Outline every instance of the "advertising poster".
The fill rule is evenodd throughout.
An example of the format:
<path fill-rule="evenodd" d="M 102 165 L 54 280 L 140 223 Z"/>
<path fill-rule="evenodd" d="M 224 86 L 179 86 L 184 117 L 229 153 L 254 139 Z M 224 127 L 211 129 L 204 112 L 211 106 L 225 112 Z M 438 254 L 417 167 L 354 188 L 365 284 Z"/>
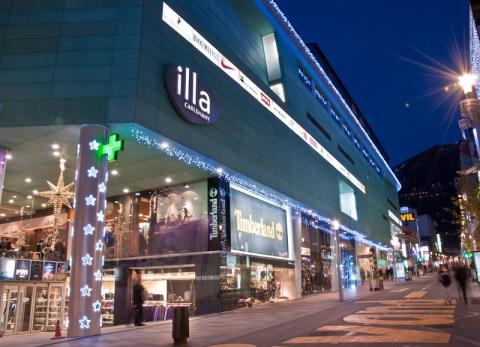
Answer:
<path fill-rule="evenodd" d="M 56 264 L 57 263 L 53 262 L 46 261 L 44 264 L 43 279 L 51 281 L 55 279 L 56 271 Z"/>
<path fill-rule="evenodd" d="M 252 194 L 234 186 L 230 186 L 230 215 L 231 237 L 231 249 L 242 253 L 263 255 L 278 258 L 289 259 L 287 219 L 287 209 L 253 196 Z"/>
<path fill-rule="evenodd" d="M 405 269 L 403 263 L 397 263 L 395 264 L 396 274 L 397 278 L 405 278 Z"/>
<path fill-rule="evenodd" d="M 30 280 L 38 281 L 42 281 L 43 269 L 44 266 L 43 261 L 33 261 L 31 262 L 30 275 Z"/>
<path fill-rule="evenodd" d="M 14 279 L 15 271 L 15 259 L 4 258 L 0 258 L 0 280 L 12 280 Z"/>
<path fill-rule="evenodd" d="M 208 246 L 207 225 L 208 222 L 206 196 L 207 196 L 207 182 L 194 183 L 187 187 L 183 186 L 170 187 L 155 191 L 150 198 L 150 231 L 148 243 L 150 250 L 150 254 L 157 254 L 191 252 L 206 251 Z"/>
<path fill-rule="evenodd" d="M 68 271 L 68 262 L 60 262 L 56 264 L 58 265 L 57 266 L 55 280 L 58 281 L 62 281 L 66 280 Z"/>
<path fill-rule="evenodd" d="M 480 251 L 475 251 L 473 252 L 474 258 L 474 263 L 477 275 L 477 281 L 480 282 Z"/>
<path fill-rule="evenodd" d="M 30 270 L 30 260 L 25 260 L 21 259 L 23 260 L 18 260 L 16 261 L 15 278 L 17 280 L 29 280 Z"/>

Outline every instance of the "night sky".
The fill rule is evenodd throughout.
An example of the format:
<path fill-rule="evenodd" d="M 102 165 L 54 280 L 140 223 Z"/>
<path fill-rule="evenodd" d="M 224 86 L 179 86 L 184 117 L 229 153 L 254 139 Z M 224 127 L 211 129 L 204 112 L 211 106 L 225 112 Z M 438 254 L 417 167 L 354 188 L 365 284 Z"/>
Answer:
<path fill-rule="evenodd" d="M 317 42 L 335 69 L 388 153 L 392 166 L 436 144 L 456 142 L 461 136 L 458 126 L 459 112 L 458 104 L 461 94 L 452 73 L 460 72 L 468 61 L 468 0 L 408 0 L 396 1 L 374 0 L 338 0 L 332 1 L 294 0 L 276 0 L 305 42 Z"/>

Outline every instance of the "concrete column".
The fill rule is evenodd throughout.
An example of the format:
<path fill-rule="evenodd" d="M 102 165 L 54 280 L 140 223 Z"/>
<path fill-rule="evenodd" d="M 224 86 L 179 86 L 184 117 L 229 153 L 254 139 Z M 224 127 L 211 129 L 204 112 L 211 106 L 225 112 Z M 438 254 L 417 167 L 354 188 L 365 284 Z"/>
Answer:
<path fill-rule="evenodd" d="M 302 263 L 301 254 L 301 228 L 302 224 L 301 219 L 301 212 L 296 212 L 293 216 L 293 235 L 294 251 L 295 261 L 294 265 L 295 281 L 295 292 L 296 298 L 300 298 L 302 291 L 302 274 L 301 261 Z"/>
<path fill-rule="evenodd" d="M 103 237 L 107 176 L 107 162 L 105 157 L 99 155 L 99 148 L 106 140 L 108 129 L 99 125 L 85 125 L 80 130 L 75 187 L 75 206 L 74 227 L 72 239 L 72 262 L 70 280 L 69 316 L 68 337 L 76 337 L 96 335 L 100 333 L 101 323 L 101 274 L 103 263 L 103 252 L 104 246 Z"/>
<path fill-rule="evenodd" d="M 8 151 L 5 149 L 0 147 L 0 204 L 1 202 L 5 175 L 7 162 L 7 155 Z"/>

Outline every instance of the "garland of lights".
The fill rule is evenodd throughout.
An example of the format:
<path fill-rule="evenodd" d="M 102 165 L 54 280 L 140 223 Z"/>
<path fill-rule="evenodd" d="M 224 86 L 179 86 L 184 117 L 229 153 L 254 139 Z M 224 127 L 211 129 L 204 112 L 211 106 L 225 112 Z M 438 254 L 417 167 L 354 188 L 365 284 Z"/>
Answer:
<path fill-rule="evenodd" d="M 237 184 L 255 193 L 265 197 L 279 204 L 288 206 L 294 210 L 307 215 L 321 223 L 329 225 L 323 229 L 332 229 L 332 225 L 333 219 L 323 216 L 299 203 L 280 194 L 272 191 L 260 185 L 252 183 L 244 176 L 229 169 L 223 167 L 214 161 L 206 158 L 197 153 L 156 134 L 149 135 L 146 130 L 140 130 L 136 128 L 132 128 L 131 132 L 134 139 L 140 144 L 152 149 L 160 151 L 170 157 L 175 158 L 190 166 L 194 166 L 204 171 L 217 176 L 229 182 Z M 368 240 L 365 235 L 344 225 L 340 225 L 341 238 L 353 238 L 360 242 L 377 248 L 384 251 L 389 250 L 385 245 Z"/>
<path fill-rule="evenodd" d="M 479 38 L 478 33 L 472 11 L 470 5 L 469 8 L 470 33 L 470 52 L 471 68 L 474 75 L 480 76 L 480 42 Z M 478 77 L 475 81 L 475 85 L 477 96 L 477 98 L 480 98 L 480 80 Z"/>
<path fill-rule="evenodd" d="M 401 190 L 401 184 L 380 152 L 366 131 L 363 126 L 340 93 L 325 71 L 315 57 L 286 16 L 279 7 L 274 0 L 263 0 L 269 2 L 271 8 L 272 8 L 277 12 L 272 15 L 276 15 L 283 20 L 289 32 L 297 42 L 304 50 L 305 54 L 309 57 L 323 78 L 331 88 L 342 104 L 363 134 L 368 141 L 370 145 L 375 151 L 384 164 L 396 185 L 397 191 Z"/>

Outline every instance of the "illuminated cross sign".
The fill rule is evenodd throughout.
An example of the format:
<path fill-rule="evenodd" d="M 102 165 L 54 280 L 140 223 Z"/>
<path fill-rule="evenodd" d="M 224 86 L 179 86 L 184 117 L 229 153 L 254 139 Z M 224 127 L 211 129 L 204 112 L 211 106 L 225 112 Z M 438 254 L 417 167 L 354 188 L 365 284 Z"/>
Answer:
<path fill-rule="evenodd" d="M 106 144 L 100 145 L 98 149 L 98 153 L 99 157 L 106 155 L 108 161 L 116 161 L 118 156 L 118 152 L 124 150 L 124 140 L 119 138 L 121 137 L 117 134 L 111 134 L 108 139 L 108 143 Z"/>

